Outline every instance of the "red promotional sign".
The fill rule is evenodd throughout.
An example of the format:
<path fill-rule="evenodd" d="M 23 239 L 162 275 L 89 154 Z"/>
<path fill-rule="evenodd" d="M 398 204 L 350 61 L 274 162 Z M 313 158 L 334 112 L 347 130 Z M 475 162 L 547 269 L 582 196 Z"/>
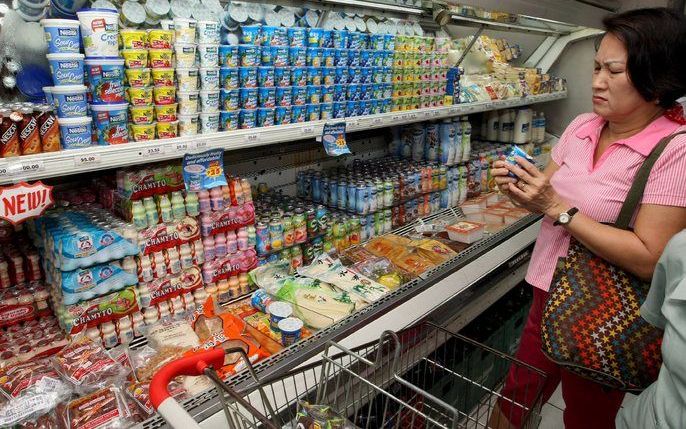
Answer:
<path fill-rule="evenodd" d="M 39 216 L 48 208 L 54 204 L 52 193 L 53 187 L 44 184 L 39 181 L 32 184 L 22 182 L 13 186 L 0 188 L 0 218 L 5 219 L 16 225 L 28 219 Z"/>

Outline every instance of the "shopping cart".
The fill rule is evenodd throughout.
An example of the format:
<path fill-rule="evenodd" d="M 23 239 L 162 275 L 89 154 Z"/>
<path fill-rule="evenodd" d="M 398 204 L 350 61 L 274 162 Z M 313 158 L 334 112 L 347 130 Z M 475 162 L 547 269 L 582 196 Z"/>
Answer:
<path fill-rule="evenodd" d="M 220 348 L 173 362 L 162 368 L 153 378 L 150 389 L 152 403 L 167 422 L 175 428 L 190 428 L 199 426 L 166 392 L 166 384 L 177 375 L 206 375 L 214 381 L 230 428 L 270 428 L 295 427 L 310 404 L 327 405 L 335 415 L 348 420 L 348 424 L 363 428 L 490 428 L 489 417 L 497 405 L 511 413 L 518 413 L 519 427 L 536 427 L 540 419 L 541 395 L 545 376 L 543 372 L 494 349 L 430 323 L 423 323 L 398 332 L 385 331 L 379 340 L 351 349 L 334 342 L 328 342 L 320 360 L 276 377 L 259 380 L 244 352 L 242 356 L 252 374 L 254 384 L 239 392 L 225 385 L 212 369 L 222 364 L 225 352 Z M 512 365 L 519 376 L 533 380 L 531 390 L 523 393 L 521 398 L 505 397 L 499 393 L 502 376 Z"/>

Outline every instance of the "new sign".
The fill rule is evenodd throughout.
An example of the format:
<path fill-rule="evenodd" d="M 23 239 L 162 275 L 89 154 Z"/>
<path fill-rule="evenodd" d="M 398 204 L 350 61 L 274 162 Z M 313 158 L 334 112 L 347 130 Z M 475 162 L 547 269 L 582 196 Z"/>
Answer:
<path fill-rule="evenodd" d="M 16 225 L 28 219 L 39 216 L 48 208 L 54 204 L 52 193 L 53 186 L 48 186 L 39 181 L 32 184 L 22 182 L 16 185 L 9 187 L 0 187 L 0 218 L 5 219 Z"/>

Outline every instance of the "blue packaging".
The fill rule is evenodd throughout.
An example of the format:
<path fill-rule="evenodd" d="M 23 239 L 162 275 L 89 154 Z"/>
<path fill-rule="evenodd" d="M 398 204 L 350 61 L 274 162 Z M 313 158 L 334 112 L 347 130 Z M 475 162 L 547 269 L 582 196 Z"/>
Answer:
<path fill-rule="evenodd" d="M 321 80 L 321 84 L 326 85 L 332 85 L 335 83 L 336 77 L 336 68 L 332 67 L 323 67 L 321 70 L 322 76 Z"/>
<path fill-rule="evenodd" d="M 291 107 L 291 123 L 300 123 L 305 122 L 305 106 L 303 105 L 295 105 Z"/>
<path fill-rule="evenodd" d="M 337 119 L 344 118 L 346 113 L 346 102 L 335 102 L 333 103 L 332 104 L 332 118 Z"/>
<path fill-rule="evenodd" d="M 273 60 L 273 65 L 276 67 L 285 67 L 289 66 L 289 48 L 282 46 L 271 46 L 271 52 Z"/>
<path fill-rule="evenodd" d="M 119 266 L 112 264 L 101 264 L 90 267 L 61 273 L 60 285 L 62 290 L 62 304 L 69 305 L 75 304 L 81 301 L 88 300 L 104 295 L 108 293 L 120 290 L 128 286 L 137 285 L 138 281 L 138 274 L 132 274 L 125 271 Z"/>
<path fill-rule="evenodd" d="M 351 67 L 360 67 L 360 63 L 361 63 L 360 59 L 361 51 L 359 50 L 354 50 L 350 49 L 352 50 L 348 50 L 348 66 Z"/>
<path fill-rule="evenodd" d="M 315 67 L 320 68 L 322 65 L 323 52 L 321 48 L 308 47 L 306 50 L 306 65 L 309 67 Z"/>
<path fill-rule="evenodd" d="M 348 117 L 352 117 L 357 116 L 359 115 L 359 111 L 360 105 L 359 101 L 347 101 L 346 104 L 346 109 L 345 116 Z"/>
<path fill-rule="evenodd" d="M 239 112 L 239 116 L 238 125 L 239 129 L 250 129 L 256 127 L 256 117 L 257 109 L 241 109 Z"/>
<path fill-rule="evenodd" d="M 393 67 L 394 63 L 394 51 L 384 51 L 383 56 L 383 64 L 381 64 L 385 67 Z"/>
<path fill-rule="evenodd" d="M 367 193 L 367 188 L 365 184 L 358 184 L 356 187 L 356 191 L 355 210 L 357 214 L 361 215 L 365 215 L 368 211 L 369 197 Z"/>
<path fill-rule="evenodd" d="M 347 49 L 349 35 L 347 30 L 334 30 L 332 33 L 332 47 L 338 49 Z"/>
<path fill-rule="evenodd" d="M 358 113 L 362 116 L 365 115 L 370 115 L 371 113 L 371 101 L 367 100 L 362 100 L 364 101 L 360 101 L 360 105 Z"/>
<path fill-rule="evenodd" d="M 383 83 L 383 94 L 382 98 L 385 99 L 390 99 L 392 96 L 393 88 L 393 84 L 389 83 L 385 83 L 384 85 Z"/>
<path fill-rule="evenodd" d="M 307 39 L 307 29 L 299 27 L 295 27 L 291 28 L 288 28 L 287 32 L 288 36 L 289 46 L 294 47 L 305 48 Z"/>
<path fill-rule="evenodd" d="M 230 67 L 221 67 L 219 76 L 220 80 L 220 88 L 227 89 L 235 89 L 241 87 L 241 82 L 239 78 L 239 69 Z M 247 76 L 250 72 L 247 67 L 243 73 L 246 75 L 245 79 L 248 80 L 250 76 Z"/>
<path fill-rule="evenodd" d="M 364 67 L 371 67 L 373 66 L 372 61 L 372 50 L 365 49 L 360 51 L 359 64 L 359 66 Z"/>
<path fill-rule="evenodd" d="M 347 182 L 344 180 L 339 180 L 337 184 L 337 200 L 336 198 L 337 204 L 337 208 L 342 210 L 346 210 L 347 194 Z"/>
<path fill-rule="evenodd" d="M 325 85 L 321 86 L 321 102 L 324 103 L 332 103 L 334 100 L 334 86 L 332 85 Z"/>
<path fill-rule="evenodd" d="M 291 105 L 292 95 L 292 87 L 288 86 L 283 87 L 275 87 L 275 106 L 282 106 L 286 107 Z"/>
<path fill-rule="evenodd" d="M 392 99 L 390 98 L 384 98 L 382 101 L 380 114 L 381 113 L 387 113 L 391 112 Z"/>
<path fill-rule="evenodd" d="M 364 43 L 365 38 L 363 33 L 359 32 L 349 32 L 348 49 L 360 50 L 361 49 L 366 49 L 366 45 Z"/>
<path fill-rule="evenodd" d="M 64 149 L 75 149 L 79 148 L 90 147 L 92 142 L 92 118 L 85 116 L 77 118 L 64 118 L 58 120 L 63 150 Z"/>
<path fill-rule="evenodd" d="M 363 84 L 368 84 L 373 83 L 372 75 L 373 71 L 373 68 L 369 67 L 361 67 L 360 70 L 360 83 Z"/>
<path fill-rule="evenodd" d="M 392 83 L 392 67 L 388 67 L 384 66 L 383 69 L 383 75 L 382 82 L 385 83 Z"/>
<path fill-rule="evenodd" d="M 338 199 L 338 182 L 336 178 L 332 176 L 329 180 L 329 184 L 328 188 L 329 192 L 328 199 L 328 205 L 334 207 L 336 207 Z"/>
<path fill-rule="evenodd" d="M 307 31 L 307 47 L 318 47 L 322 46 L 322 39 L 324 30 L 320 28 L 309 28 Z"/>
<path fill-rule="evenodd" d="M 186 190 L 194 192 L 205 190 L 227 185 L 227 181 L 224 172 L 223 149 L 214 149 L 203 152 L 190 154 L 188 153 L 183 156 L 182 166 L 183 178 Z M 203 229 L 207 226 L 203 224 Z"/>
<path fill-rule="evenodd" d="M 333 46 L 333 31 L 331 30 L 325 30 L 322 32 L 321 43 L 320 41 L 320 46 L 324 48 L 332 48 Z"/>
<path fill-rule="evenodd" d="M 241 34 L 240 43 L 248 45 L 259 45 L 261 42 L 261 27 L 260 23 L 255 25 L 245 25 L 241 26 Z"/>
<path fill-rule="evenodd" d="M 55 86 L 66 85 L 84 85 L 84 54 L 58 53 L 54 54 L 47 54 L 47 58 L 49 63 L 51 73 L 53 80 Z"/>
<path fill-rule="evenodd" d="M 372 55 L 371 66 L 376 67 L 382 67 L 384 64 L 384 55 L 382 51 L 372 51 Z"/>
<path fill-rule="evenodd" d="M 270 46 L 262 46 L 259 48 L 260 52 L 260 64 L 263 66 L 273 66 L 274 64 L 273 53 L 273 48 Z"/>
<path fill-rule="evenodd" d="M 347 87 L 347 100 L 352 101 L 359 101 L 361 98 L 361 90 L 360 85 L 356 84 L 349 84 Z"/>
<path fill-rule="evenodd" d="M 306 107 L 306 121 L 315 121 L 320 120 L 321 109 L 320 104 L 307 104 Z"/>
<path fill-rule="evenodd" d="M 394 51 L 395 49 L 395 35 L 389 34 L 385 34 L 384 37 L 384 48 L 382 49 L 389 51 Z"/>
<path fill-rule="evenodd" d="M 385 35 L 381 34 L 373 34 L 371 35 L 370 36 L 370 43 L 369 48 L 373 50 L 384 50 L 384 43 Z"/>
<path fill-rule="evenodd" d="M 381 101 L 376 99 L 372 99 L 374 100 L 370 100 L 370 114 L 377 114 L 381 113 Z"/>
<path fill-rule="evenodd" d="M 93 120 L 94 130 L 98 145 L 104 145 L 128 143 L 128 103 L 109 104 L 91 105 Z"/>
<path fill-rule="evenodd" d="M 238 130 L 238 121 L 239 113 L 238 109 L 233 111 L 220 111 L 220 130 L 225 131 Z"/>
<path fill-rule="evenodd" d="M 292 106 L 301 106 L 306 104 L 307 94 L 307 86 L 292 86 Z"/>
<path fill-rule="evenodd" d="M 347 185 L 346 193 L 347 199 L 346 204 L 349 211 L 351 212 L 355 211 L 357 203 L 357 185 L 351 180 Z"/>
<path fill-rule="evenodd" d="M 336 67 L 335 70 L 335 74 L 334 83 L 337 84 L 347 84 L 349 79 L 349 71 L 347 67 Z"/>
<path fill-rule="evenodd" d="M 360 100 L 364 100 L 367 101 L 371 99 L 372 98 L 373 86 L 370 84 L 362 84 L 358 87 L 360 87 Z"/>
<path fill-rule="evenodd" d="M 323 67 L 334 67 L 335 65 L 335 49 L 331 48 L 325 48 L 323 49 L 322 50 L 322 60 L 321 62 Z"/>
<path fill-rule="evenodd" d="M 271 108 L 275 107 L 275 88 L 262 87 L 258 89 L 258 107 Z"/>
<path fill-rule="evenodd" d="M 274 83 L 276 87 L 282 87 L 291 86 L 291 69 L 288 67 L 276 67 L 274 71 Z"/>
<path fill-rule="evenodd" d="M 349 52 L 347 49 L 341 48 L 337 48 L 335 49 L 334 58 L 334 65 L 337 67 L 348 67 L 349 56 Z"/>
<path fill-rule="evenodd" d="M 245 88 L 257 88 L 257 69 L 254 67 L 238 67 L 238 78 L 239 76 L 238 82 L 240 87 Z"/>
<path fill-rule="evenodd" d="M 243 67 L 254 67 L 259 66 L 261 61 L 260 54 L 260 47 L 255 45 L 246 45 L 239 45 L 238 48 L 239 61 L 239 65 Z"/>
<path fill-rule="evenodd" d="M 274 120 L 274 116 L 275 110 L 273 107 L 257 108 L 256 127 L 263 127 L 272 126 L 275 124 Z"/>
<path fill-rule="evenodd" d="M 274 114 L 274 124 L 277 125 L 290 124 L 291 122 L 292 108 L 289 106 L 276 106 Z"/>
<path fill-rule="evenodd" d="M 309 103 L 317 104 L 321 102 L 321 86 L 317 85 L 308 85 L 306 88 L 306 104 L 311 104 Z"/>
<path fill-rule="evenodd" d="M 307 83 L 307 69 L 303 67 L 292 67 L 291 70 L 291 86 L 305 86 Z"/>
<path fill-rule="evenodd" d="M 333 101 L 336 102 L 343 102 L 347 100 L 347 85 L 341 84 L 337 84 L 333 86 Z"/>
<path fill-rule="evenodd" d="M 249 110 L 256 109 L 258 105 L 257 96 L 258 98 L 258 88 L 239 88 L 239 107 L 242 109 L 247 109 Z"/>
<path fill-rule="evenodd" d="M 383 68 L 381 67 L 373 67 L 372 70 L 372 83 L 376 84 L 380 84 L 383 83 L 384 75 Z"/>
<path fill-rule="evenodd" d="M 307 67 L 306 70 L 307 75 L 306 78 L 306 83 L 309 85 L 321 85 L 322 79 L 322 69 L 319 67 Z"/>
<path fill-rule="evenodd" d="M 360 84 L 361 82 L 361 77 L 362 69 L 359 67 L 351 67 L 349 68 L 348 77 L 348 83 L 351 84 Z"/>
<path fill-rule="evenodd" d="M 83 85 L 69 85 L 67 86 L 57 86 L 52 88 L 53 103 L 56 107 L 57 118 L 80 117 L 87 116 L 87 88 Z"/>
<path fill-rule="evenodd" d="M 260 42 L 258 43 L 262 46 L 272 46 L 272 41 L 274 37 L 277 27 L 273 26 L 262 26 L 260 36 Z"/>
<path fill-rule="evenodd" d="M 374 99 L 380 99 L 384 98 L 383 93 L 383 85 L 381 84 L 376 84 L 376 83 L 372 85 L 372 94 L 371 98 Z"/>
<path fill-rule="evenodd" d="M 80 24 L 78 20 L 58 20 L 46 19 L 40 21 L 44 31 L 45 39 L 48 45 L 48 53 L 79 53 L 80 43 Z"/>
<path fill-rule="evenodd" d="M 510 164 L 515 166 L 519 166 L 516 160 L 516 157 L 521 157 L 532 163 L 536 161 L 517 145 L 512 145 L 506 156 L 506 161 Z M 520 179 L 513 172 L 509 172 L 508 175 L 509 176 L 516 179 Z"/>
<path fill-rule="evenodd" d="M 239 55 L 238 46 L 232 45 L 219 45 L 219 65 L 223 67 L 238 67 L 239 63 Z"/>
<path fill-rule="evenodd" d="M 123 58 L 114 58 L 104 57 L 102 58 L 88 58 L 84 60 L 85 79 L 92 95 L 91 103 L 96 104 L 119 103 L 125 102 L 124 73 L 124 62 Z"/>
<path fill-rule="evenodd" d="M 239 109 L 239 89 L 220 89 L 220 109 L 226 111 L 231 111 Z"/>
<path fill-rule="evenodd" d="M 289 47 L 289 65 L 295 67 L 306 67 L 306 49 L 301 47 Z"/>
<path fill-rule="evenodd" d="M 276 27 L 274 31 L 273 36 L 271 42 L 271 46 L 280 46 L 287 47 L 289 46 L 289 42 L 287 28 L 283 27 Z"/>
<path fill-rule="evenodd" d="M 333 105 L 333 103 L 322 103 L 321 106 L 321 110 L 320 117 L 323 121 L 324 120 L 332 119 Z"/>
<path fill-rule="evenodd" d="M 274 67 L 262 66 L 264 67 L 258 67 L 257 72 L 257 83 L 259 87 L 275 87 L 275 71 Z"/>

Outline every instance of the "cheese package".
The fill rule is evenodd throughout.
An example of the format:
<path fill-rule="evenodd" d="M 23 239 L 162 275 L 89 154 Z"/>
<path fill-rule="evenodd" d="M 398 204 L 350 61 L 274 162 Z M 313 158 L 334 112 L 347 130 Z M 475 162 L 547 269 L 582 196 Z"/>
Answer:
<path fill-rule="evenodd" d="M 461 221 L 447 227 L 446 228 L 449 234 L 450 239 L 456 241 L 468 244 L 473 243 L 482 239 L 484 232 L 484 224 L 467 221 Z"/>
<path fill-rule="evenodd" d="M 348 293 L 338 291 L 331 286 L 318 280 L 303 278 L 290 278 L 285 281 L 276 296 L 280 300 L 290 303 L 293 307 L 293 313 L 309 327 L 316 329 L 325 328 L 354 312 L 355 304 Z"/>

